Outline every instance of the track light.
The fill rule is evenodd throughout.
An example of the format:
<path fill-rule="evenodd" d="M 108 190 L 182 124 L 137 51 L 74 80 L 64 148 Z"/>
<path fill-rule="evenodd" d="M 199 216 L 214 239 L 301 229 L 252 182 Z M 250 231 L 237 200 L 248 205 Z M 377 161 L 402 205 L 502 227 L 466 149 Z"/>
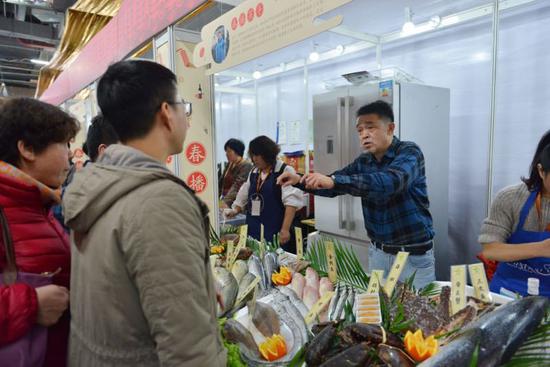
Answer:
<path fill-rule="evenodd" d="M 413 14 L 410 7 L 405 7 L 405 22 L 402 27 L 402 34 L 403 36 L 407 36 L 413 34 L 415 30 L 415 25 L 412 21 L 412 18 Z"/>

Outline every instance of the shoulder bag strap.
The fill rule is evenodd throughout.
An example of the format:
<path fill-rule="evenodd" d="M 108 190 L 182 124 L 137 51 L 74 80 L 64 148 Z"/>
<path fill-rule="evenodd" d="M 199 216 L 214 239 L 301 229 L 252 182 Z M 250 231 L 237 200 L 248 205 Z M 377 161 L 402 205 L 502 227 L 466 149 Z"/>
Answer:
<path fill-rule="evenodd" d="M 1 227 L 6 259 L 6 265 L 3 271 L 3 279 L 5 285 L 10 285 L 16 282 L 17 276 L 17 268 L 15 260 L 15 255 L 14 251 L 12 238 L 8 224 L 6 216 L 2 207 L 0 207 L 0 225 Z"/>

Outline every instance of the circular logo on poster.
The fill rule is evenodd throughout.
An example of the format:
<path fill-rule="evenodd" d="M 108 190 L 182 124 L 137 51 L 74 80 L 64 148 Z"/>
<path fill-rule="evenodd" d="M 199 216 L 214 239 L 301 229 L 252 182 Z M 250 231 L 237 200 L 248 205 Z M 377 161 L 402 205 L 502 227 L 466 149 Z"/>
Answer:
<path fill-rule="evenodd" d="M 205 147 L 201 143 L 197 142 L 193 142 L 186 148 L 186 152 L 185 152 L 188 162 L 194 165 L 198 165 L 202 163 L 203 163 L 206 158 L 207 155 Z"/>
<path fill-rule="evenodd" d="M 212 41 L 212 56 L 214 61 L 219 64 L 223 62 L 227 56 L 229 49 L 230 42 L 229 37 L 229 32 L 225 29 L 224 25 L 217 27 L 214 33 Z"/>
<path fill-rule="evenodd" d="M 196 172 L 191 173 L 187 178 L 186 182 L 189 187 L 198 194 L 204 192 L 206 189 L 208 185 L 207 179 L 205 175 L 201 172 L 196 171 Z"/>

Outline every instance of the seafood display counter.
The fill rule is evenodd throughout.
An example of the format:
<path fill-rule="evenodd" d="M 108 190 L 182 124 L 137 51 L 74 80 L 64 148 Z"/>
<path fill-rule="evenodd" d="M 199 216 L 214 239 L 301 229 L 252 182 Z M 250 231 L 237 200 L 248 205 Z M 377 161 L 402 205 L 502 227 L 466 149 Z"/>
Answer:
<path fill-rule="evenodd" d="M 456 283 L 437 282 L 419 290 L 414 289 L 411 279 L 389 288 L 380 274 L 371 275 L 364 272 L 352 250 L 333 242 L 329 246 L 323 241 L 312 244 L 302 258 L 284 252 L 277 244 L 246 238 L 246 231 L 239 233 L 227 233 L 212 238 L 213 251 L 212 264 L 224 306 L 218 308 L 222 335 L 229 352 L 228 366 L 451 366 L 550 365 L 550 340 L 549 299 L 536 296 L 514 299 L 491 293 L 480 296 L 478 290 L 462 283 L 460 293 Z M 328 246 L 334 249 L 331 256 Z"/>

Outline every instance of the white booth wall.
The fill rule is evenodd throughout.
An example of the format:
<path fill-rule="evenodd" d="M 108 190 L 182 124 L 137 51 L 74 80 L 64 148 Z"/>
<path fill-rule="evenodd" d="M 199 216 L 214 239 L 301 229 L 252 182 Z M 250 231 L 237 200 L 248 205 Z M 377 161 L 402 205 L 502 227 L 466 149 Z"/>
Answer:
<path fill-rule="evenodd" d="M 488 188 L 488 173 L 492 72 L 492 17 L 488 15 L 476 21 L 457 25 L 447 29 L 408 38 L 382 46 L 382 66 L 394 65 L 430 85 L 445 87 L 451 89 L 449 208 L 449 254 L 452 263 L 467 263 L 475 261 L 475 256 L 480 250 L 477 238 L 481 224 L 486 215 Z M 496 88 L 496 120 L 494 141 L 492 197 L 505 186 L 518 183 L 521 176 L 528 175 L 528 168 L 538 140 L 550 127 L 550 74 L 547 69 L 550 62 L 550 1 L 535 1 L 528 5 L 500 13 L 498 68 Z M 262 134 L 277 139 L 277 122 L 301 121 L 299 145 L 282 144 L 282 152 L 307 149 L 312 114 L 311 103 L 313 95 L 326 92 L 325 83 L 347 72 L 377 69 L 375 48 L 371 48 L 349 56 L 307 66 L 307 71 L 301 69 L 241 85 L 251 94 L 242 94 L 215 92 L 216 129 L 218 162 L 225 160 L 223 145 L 227 139 L 235 137 L 247 143 L 254 137 Z M 256 89 L 258 98 L 256 107 Z"/>

